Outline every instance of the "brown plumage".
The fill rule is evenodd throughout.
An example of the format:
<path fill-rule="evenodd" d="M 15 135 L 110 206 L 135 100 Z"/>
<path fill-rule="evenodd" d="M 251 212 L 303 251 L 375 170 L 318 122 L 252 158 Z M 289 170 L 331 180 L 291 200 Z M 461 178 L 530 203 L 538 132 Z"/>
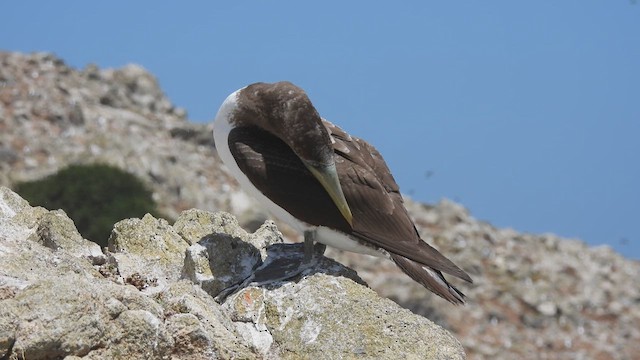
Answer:
<path fill-rule="evenodd" d="M 230 123 L 234 124 L 227 137 L 229 149 L 237 166 L 255 187 L 270 200 L 310 227 L 322 226 L 343 234 L 363 245 L 380 250 L 411 278 L 436 294 L 455 304 L 464 304 L 464 295 L 446 280 L 441 273 L 447 273 L 472 283 L 470 276 L 421 239 L 404 205 L 398 186 L 380 153 L 364 140 L 351 136 L 328 121 L 321 119 L 302 90 L 289 83 L 255 84 L 239 91 L 236 106 L 231 112 Z M 334 163 L 340 186 L 352 215 L 351 222 L 347 221 L 327 192 L 304 162 Z M 302 106 L 304 111 L 296 111 L 295 121 L 285 112 L 295 110 L 296 106 Z M 309 134 L 318 131 L 322 134 L 300 141 L 300 134 Z M 330 149 L 329 160 L 324 149 Z"/>

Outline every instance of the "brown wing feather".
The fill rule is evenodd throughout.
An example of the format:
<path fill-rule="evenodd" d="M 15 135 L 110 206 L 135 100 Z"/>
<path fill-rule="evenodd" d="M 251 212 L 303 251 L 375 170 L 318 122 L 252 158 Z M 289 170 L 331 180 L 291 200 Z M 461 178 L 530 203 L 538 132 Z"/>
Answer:
<path fill-rule="evenodd" d="M 323 121 L 331 136 L 336 154 L 336 164 L 342 188 L 353 215 L 353 235 L 376 245 L 392 253 L 400 255 L 419 263 L 471 282 L 469 275 L 421 239 L 405 207 L 397 184 L 383 158 L 375 148 L 361 139 L 348 135 L 341 129 L 327 121 Z"/>
<path fill-rule="evenodd" d="M 425 266 L 409 259 L 398 255 L 392 254 L 391 256 L 393 261 L 408 275 L 417 282 L 436 294 L 454 304 L 459 305 L 463 304 L 464 302 L 465 295 L 447 281 L 440 271 L 427 269 Z"/>
<path fill-rule="evenodd" d="M 396 183 L 382 158 L 374 148 L 362 140 L 350 136 L 335 126 L 328 124 L 336 151 L 335 160 L 344 193 L 353 215 L 353 228 L 348 224 L 324 189 L 287 145 L 277 137 L 255 127 L 239 127 L 232 130 L 228 139 L 231 152 L 242 171 L 259 190 L 298 219 L 314 225 L 321 225 L 336 229 L 380 247 L 390 252 L 443 272 L 471 281 L 467 274 L 433 248 L 421 240 L 405 208 Z"/>
<path fill-rule="evenodd" d="M 239 167 L 252 183 L 259 190 L 275 203 L 284 208 L 296 218 L 313 225 L 323 225 L 346 232 L 350 231 L 350 226 L 338 210 L 333 201 L 322 186 L 293 152 L 283 141 L 267 132 L 256 127 L 237 127 L 230 132 L 228 140 L 231 153 Z"/>

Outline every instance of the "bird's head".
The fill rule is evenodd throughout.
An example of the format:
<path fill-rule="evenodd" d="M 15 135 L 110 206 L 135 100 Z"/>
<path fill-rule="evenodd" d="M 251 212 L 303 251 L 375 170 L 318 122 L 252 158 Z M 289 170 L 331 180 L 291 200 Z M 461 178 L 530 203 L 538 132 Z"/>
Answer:
<path fill-rule="evenodd" d="M 314 107 L 304 90 L 289 82 L 284 81 L 273 83 L 255 83 L 247 86 L 237 92 L 235 108 L 230 114 L 230 121 L 234 127 L 245 126 L 256 126 L 274 135 L 288 145 L 325 189 L 348 222 L 352 224 L 352 216 L 338 179 L 335 163 L 333 147 L 330 136 L 322 122 L 320 115 Z"/>
<path fill-rule="evenodd" d="M 233 120 L 243 123 L 238 125 L 251 125 L 258 126 L 281 139 L 304 161 L 315 166 L 329 166 L 334 162 L 330 136 L 322 124 L 320 116 L 312 104 L 306 93 L 300 88 L 289 82 L 278 82 L 276 83 L 255 83 L 241 89 L 238 98 L 238 108 Z"/>

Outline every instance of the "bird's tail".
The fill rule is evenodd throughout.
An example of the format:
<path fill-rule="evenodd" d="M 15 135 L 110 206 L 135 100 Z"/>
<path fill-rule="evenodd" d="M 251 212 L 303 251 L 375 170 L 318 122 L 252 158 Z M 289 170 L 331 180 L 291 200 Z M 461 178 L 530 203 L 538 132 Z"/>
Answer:
<path fill-rule="evenodd" d="M 390 254 L 393 261 L 408 275 L 414 280 L 422 285 L 432 292 L 456 305 L 464 304 L 465 295 L 447 281 L 444 277 L 441 272 L 399 255 L 395 254 Z"/>

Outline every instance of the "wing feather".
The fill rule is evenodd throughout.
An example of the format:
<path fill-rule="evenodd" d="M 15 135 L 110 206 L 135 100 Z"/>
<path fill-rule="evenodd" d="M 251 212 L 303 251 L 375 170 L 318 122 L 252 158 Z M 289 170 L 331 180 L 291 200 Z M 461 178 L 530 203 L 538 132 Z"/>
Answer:
<path fill-rule="evenodd" d="M 416 262 L 471 282 L 469 275 L 435 249 L 421 239 L 405 207 L 399 188 L 386 163 L 378 151 L 365 141 L 347 134 L 341 129 L 325 120 L 324 123 L 333 139 L 334 149 L 340 149 L 336 154 L 336 164 L 342 188 L 353 215 L 353 226 L 352 235 L 374 244 L 392 253 L 400 255 Z M 344 152 L 349 156 L 341 156 Z"/>
<path fill-rule="evenodd" d="M 372 146 L 360 139 L 349 135 L 331 123 L 325 122 L 335 150 L 335 160 L 340 182 L 353 216 L 353 227 L 348 224 L 324 189 L 294 153 L 282 140 L 256 127 L 240 127 L 232 129 L 228 139 L 231 152 L 241 170 L 263 194 L 297 218 L 310 224 L 326 226 L 340 231 L 415 262 L 471 282 L 471 278 L 461 269 L 421 239 L 404 205 L 398 186 L 382 157 Z M 408 270 L 411 263 L 395 261 L 404 264 Z"/>

